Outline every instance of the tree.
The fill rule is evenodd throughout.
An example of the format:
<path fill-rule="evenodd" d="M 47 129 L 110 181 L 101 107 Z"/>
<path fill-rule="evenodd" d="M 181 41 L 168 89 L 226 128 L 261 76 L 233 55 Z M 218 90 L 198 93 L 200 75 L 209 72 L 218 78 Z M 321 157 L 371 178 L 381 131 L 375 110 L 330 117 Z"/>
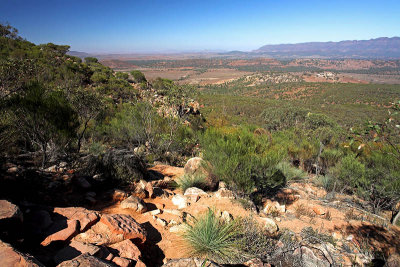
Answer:
<path fill-rule="evenodd" d="M 86 64 L 98 63 L 98 59 L 94 57 L 88 57 L 84 58 Z"/>

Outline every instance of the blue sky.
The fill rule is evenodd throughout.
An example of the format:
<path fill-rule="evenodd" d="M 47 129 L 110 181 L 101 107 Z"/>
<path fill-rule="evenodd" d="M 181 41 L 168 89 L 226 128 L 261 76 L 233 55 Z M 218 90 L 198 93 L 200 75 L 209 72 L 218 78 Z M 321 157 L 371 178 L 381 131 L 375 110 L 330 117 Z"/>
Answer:
<path fill-rule="evenodd" d="M 28 0 L 0 0 L 0 22 L 7 22 L 18 29 L 21 36 L 35 43 L 44 43 L 69 44 L 72 50 L 91 52 L 105 52 L 120 53 L 219 50 L 252 50 L 266 44 L 292 43 L 314 41 L 335 41 L 400 36 L 400 0 L 331 1 L 259 0 L 210 0 L 195 1 L 187 0 L 176 1 L 160 0 Z"/>

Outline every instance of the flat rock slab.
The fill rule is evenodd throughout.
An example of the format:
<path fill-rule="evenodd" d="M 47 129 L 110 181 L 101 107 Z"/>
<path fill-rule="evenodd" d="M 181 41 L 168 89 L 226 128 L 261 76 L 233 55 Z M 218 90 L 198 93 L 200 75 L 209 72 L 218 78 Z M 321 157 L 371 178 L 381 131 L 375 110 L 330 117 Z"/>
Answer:
<path fill-rule="evenodd" d="M 132 241 L 128 240 L 124 240 L 124 241 L 113 244 L 109 246 L 112 249 L 118 251 L 118 255 L 123 258 L 132 259 L 136 261 L 141 257 L 141 253 L 139 249 Z"/>
<path fill-rule="evenodd" d="M 69 240 L 74 236 L 79 233 L 79 221 L 75 220 L 67 220 L 67 223 L 66 228 L 63 229 L 47 236 L 41 243 L 41 245 L 46 246 L 53 242 L 54 241 L 65 241 Z"/>
<path fill-rule="evenodd" d="M 110 230 L 114 233 L 123 235 L 124 239 L 140 239 L 144 243 L 146 239 L 147 234 L 144 228 L 138 223 L 129 215 L 123 214 L 115 214 L 111 215 L 105 214 L 101 216 L 100 221 L 108 226 Z"/>
<path fill-rule="evenodd" d="M 87 230 L 87 229 L 98 221 L 100 217 L 98 212 L 85 209 L 86 208 L 78 207 L 69 207 L 65 208 L 54 208 L 53 212 L 63 216 L 69 219 L 70 220 L 78 220 L 80 224 L 80 230 L 81 232 Z"/>
<path fill-rule="evenodd" d="M 18 207 L 19 206 L 17 206 L 6 200 L 0 200 L 0 221 L 12 219 L 16 219 L 21 221 L 22 222 L 23 217 L 22 213 Z"/>
<path fill-rule="evenodd" d="M 62 262 L 61 264 L 57 265 L 57 267 L 111 267 L 115 265 L 106 262 L 88 254 L 83 254 L 71 260 Z"/>
<path fill-rule="evenodd" d="M 24 254 L 20 252 L 15 249 L 10 245 L 1 241 L 0 242 L 0 264 L 1 266 L 10 267 L 40 267 L 45 266 L 31 256 Z"/>

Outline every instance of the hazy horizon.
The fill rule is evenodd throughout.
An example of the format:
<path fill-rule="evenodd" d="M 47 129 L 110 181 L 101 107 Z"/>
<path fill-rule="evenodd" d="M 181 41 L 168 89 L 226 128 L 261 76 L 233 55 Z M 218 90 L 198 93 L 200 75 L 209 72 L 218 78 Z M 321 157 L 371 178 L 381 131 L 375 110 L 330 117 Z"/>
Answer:
<path fill-rule="evenodd" d="M 219 52 L 236 50 L 243 51 L 251 51 L 268 44 L 285 44 L 309 42 L 321 42 L 351 40 L 367 40 L 382 37 L 400 36 L 400 3 L 396 1 L 353 1 L 349 2 L 340 0 L 333 3 L 317 1 L 252 1 L 251 3 L 242 1 L 170 1 L 152 0 L 127 2 L 129 1 L 59 1 L 39 0 L 34 2 L 19 0 L 2 0 L 1 6 L 3 11 L 0 18 L 1 23 L 7 22 L 18 29 L 21 36 L 37 44 L 51 42 L 70 45 L 72 51 L 104 54 L 171 53 L 215 51 Z"/>

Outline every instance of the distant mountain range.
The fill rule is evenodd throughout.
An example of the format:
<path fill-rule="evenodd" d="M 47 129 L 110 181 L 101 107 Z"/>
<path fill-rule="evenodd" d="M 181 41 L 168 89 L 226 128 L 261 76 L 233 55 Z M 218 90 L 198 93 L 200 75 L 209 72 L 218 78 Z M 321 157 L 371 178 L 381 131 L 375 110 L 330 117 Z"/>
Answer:
<path fill-rule="evenodd" d="M 92 56 L 99 58 L 100 60 L 111 59 L 125 60 L 132 59 L 157 59 L 161 58 L 166 59 L 208 58 L 220 57 L 227 58 L 256 58 L 261 57 L 283 59 L 308 58 L 343 59 L 400 59 L 400 37 L 382 37 L 380 38 L 365 40 L 352 40 L 336 42 L 311 42 L 292 44 L 285 44 L 265 45 L 256 50 L 250 52 L 236 51 L 223 52 L 211 51 L 171 53 L 149 53 L 111 54 L 92 54 L 83 52 L 73 51 L 68 52 L 68 54 L 82 58 Z"/>
<path fill-rule="evenodd" d="M 400 37 L 393 37 L 391 38 L 384 37 L 370 40 L 354 40 L 335 42 L 313 42 L 289 44 L 265 45 L 256 50 L 255 50 L 250 53 L 266 55 L 278 58 L 282 57 L 293 58 L 302 58 L 307 57 L 311 58 L 315 57 L 330 58 L 400 58 Z"/>

